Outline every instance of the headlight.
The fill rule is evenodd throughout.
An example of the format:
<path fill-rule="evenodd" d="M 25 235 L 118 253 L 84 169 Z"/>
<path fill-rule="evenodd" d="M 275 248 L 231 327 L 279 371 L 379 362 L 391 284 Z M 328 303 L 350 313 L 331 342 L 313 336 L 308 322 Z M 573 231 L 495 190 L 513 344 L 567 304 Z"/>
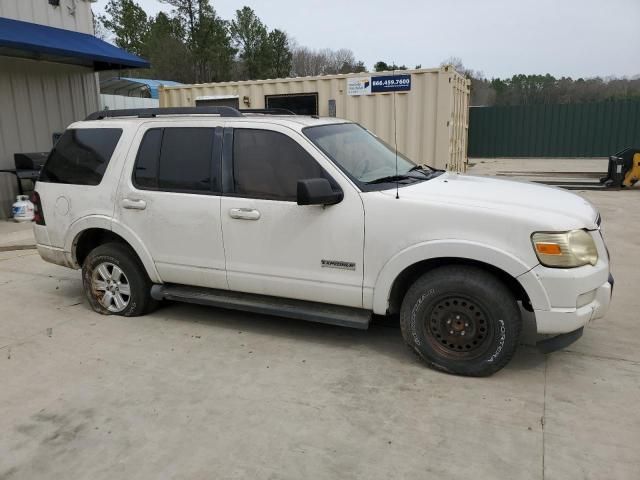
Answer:
<path fill-rule="evenodd" d="M 589 264 L 595 265 L 598 259 L 597 249 L 591 235 L 586 230 L 573 230 L 568 232 L 553 233 L 545 232 L 537 232 L 532 235 L 532 243 L 537 256 L 541 264 L 550 267 L 570 268 L 577 267 Z"/>

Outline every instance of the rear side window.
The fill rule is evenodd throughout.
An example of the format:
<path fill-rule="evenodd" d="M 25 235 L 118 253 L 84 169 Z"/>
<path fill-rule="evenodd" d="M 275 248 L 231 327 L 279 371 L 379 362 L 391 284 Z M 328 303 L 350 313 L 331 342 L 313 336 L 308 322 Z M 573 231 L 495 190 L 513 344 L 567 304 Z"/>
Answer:
<path fill-rule="evenodd" d="M 69 129 L 60 138 L 51 152 L 38 179 L 43 182 L 85 185 L 99 185 L 122 133 L 122 129 L 110 128 L 95 128 L 91 129 Z"/>
<path fill-rule="evenodd" d="M 155 189 L 164 191 L 201 192 L 210 192 L 215 190 L 218 183 L 219 161 L 214 158 L 214 128 L 205 128 L 172 127 L 161 129 L 151 129 L 146 132 L 140 146 L 133 175 L 133 181 L 136 187 L 143 189 Z"/>
<path fill-rule="evenodd" d="M 290 201 L 296 201 L 298 179 L 326 178 L 333 182 L 315 160 L 296 141 L 285 135 L 274 131 L 246 129 L 234 129 L 233 170 L 235 193 L 241 196 Z"/>

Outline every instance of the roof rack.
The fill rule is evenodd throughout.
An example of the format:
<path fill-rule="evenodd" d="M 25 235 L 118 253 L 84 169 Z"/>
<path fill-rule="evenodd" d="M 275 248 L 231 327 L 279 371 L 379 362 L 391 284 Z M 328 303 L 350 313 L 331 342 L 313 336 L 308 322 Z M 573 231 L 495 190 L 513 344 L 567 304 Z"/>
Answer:
<path fill-rule="evenodd" d="M 282 108 L 254 109 L 249 109 L 239 110 L 235 108 L 227 106 L 206 106 L 204 107 L 180 107 L 158 108 L 125 109 L 109 110 L 104 110 L 92 113 L 84 119 L 87 120 L 100 120 L 105 118 L 126 117 L 153 118 L 162 115 L 218 115 L 222 117 L 242 117 L 244 113 L 253 114 L 280 115 L 297 115 L 290 110 Z"/>
<path fill-rule="evenodd" d="M 223 117 L 240 117 L 244 116 L 241 112 L 234 108 L 226 106 L 220 106 L 218 107 L 182 107 L 160 108 L 125 109 L 111 110 L 104 110 L 92 113 L 85 118 L 85 120 L 100 120 L 105 118 L 124 117 L 152 118 L 161 115 L 219 115 Z"/>
<path fill-rule="evenodd" d="M 259 114 L 284 115 L 297 115 L 293 111 L 283 108 L 268 108 L 266 109 L 244 109 L 240 110 L 239 109 L 240 113 Z"/>

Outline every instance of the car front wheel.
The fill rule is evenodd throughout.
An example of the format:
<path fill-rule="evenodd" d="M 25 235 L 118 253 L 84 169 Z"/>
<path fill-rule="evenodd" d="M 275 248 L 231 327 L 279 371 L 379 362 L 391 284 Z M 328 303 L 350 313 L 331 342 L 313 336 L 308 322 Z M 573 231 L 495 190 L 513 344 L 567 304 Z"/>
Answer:
<path fill-rule="evenodd" d="M 478 267 L 462 265 L 450 265 L 436 268 L 422 275 L 407 291 L 401 307 L 400 322 L 403 336 L 408 345 L 431 367 L 450 373 L 468 376 L 487 376 L 496 372 L 506 365 L 515 353 L 521 329 L 521 316 L 517 302 L 508 287 L 496 276 Z"/>

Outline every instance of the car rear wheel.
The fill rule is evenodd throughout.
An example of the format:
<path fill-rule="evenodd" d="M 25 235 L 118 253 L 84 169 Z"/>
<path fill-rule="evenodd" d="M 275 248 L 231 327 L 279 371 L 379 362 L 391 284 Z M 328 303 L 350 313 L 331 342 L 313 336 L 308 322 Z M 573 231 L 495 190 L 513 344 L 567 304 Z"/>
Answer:
<path fill-rule="evenodd" d="M 82 273 L 85 293 L 92 308 L 98 313 L 128 316 L 138 316 L 150 312 L 158 303 L 150 297 L 150 292 L 152 284 L 146 272 L 138 259 L 128 246 L 118 243 L 108 243 L 99 246 L 90 252 L 83 264 Z"/>
<path fill-rule="evenodd" d="M 437 268 L 424 274 L 408 290 L 401 306 L 400 323 L 404 339 L 413 350 L 433 368 L 450 373 L 468 376 L 487 376 L 496 372 L 506 365 L 515 353 L 521 329 L 521 315 L 516 300 L 507 286 L 496 276 L 478 267 L 461 265 L 452 265 Z"/>

